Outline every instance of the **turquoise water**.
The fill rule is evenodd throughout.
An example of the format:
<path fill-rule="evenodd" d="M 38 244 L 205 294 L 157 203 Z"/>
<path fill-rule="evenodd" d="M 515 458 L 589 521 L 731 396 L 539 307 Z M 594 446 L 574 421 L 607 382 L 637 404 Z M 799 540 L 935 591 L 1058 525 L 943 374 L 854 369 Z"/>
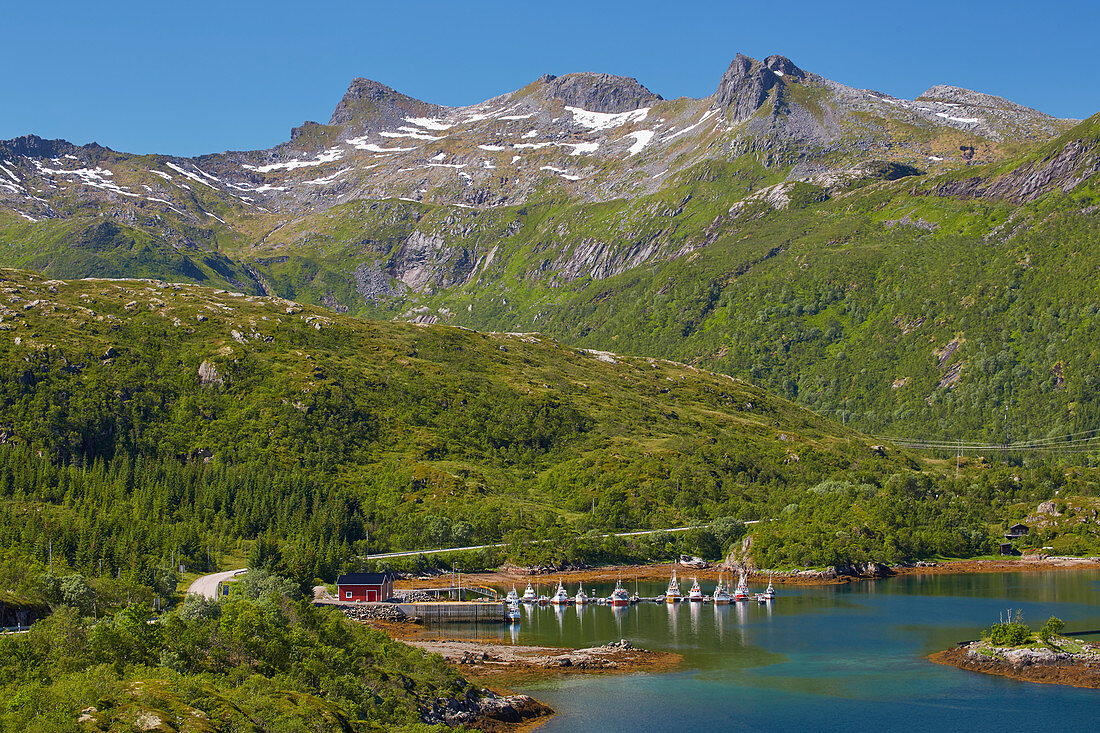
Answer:
<path fill-rule="evenodd" d="M 1100 570 L 1031 573 L 913 576 L 827 587 L 778 587 L 778 598 L 766 607 L 755 603 L 721 607 L 705 604 L 642 604 L 624 609 L 591 605 L 582 609 L 527 608 L 519 630 L 494 627 L 447 629 L 446 636 L 473 636 L 530 644 L 575 647 L 592 646 L 623 638 L 647 649 L 677 651 L 685 656 L 683 672 L 605 676 L 572 675 L 522 689 L 558 712 L 540 731 L 661 731 L 700 726 L 714 730 L 914 730 L 954 731 L 1015 730 L 1100 731 L 1100 691 L 1036 684 L 968 672 L 928 662 L 925 655 L 977 636 L 1007 608 L 1020 609 L 1034 628 L 1053 614 L 1066 621 L 1067 631 L 1100 629 Z M 665 590 L 663 584 L 642 583 L 640 593 L 651 597 Z M 608 595 L 612 585 L 586 588 L 590 595 Z"/>

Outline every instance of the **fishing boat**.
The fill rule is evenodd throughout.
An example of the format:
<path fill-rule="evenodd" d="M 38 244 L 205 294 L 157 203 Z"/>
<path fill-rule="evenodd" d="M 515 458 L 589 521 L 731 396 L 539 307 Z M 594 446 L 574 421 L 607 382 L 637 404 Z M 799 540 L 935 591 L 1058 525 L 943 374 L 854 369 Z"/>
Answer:
<path fill-rule="evenodd" d="M 505 600 L 509 603 L 518 602 L 519 597 L 514 584 L 511 589 L 508 593 Z"/>
<path fill-rule="evenodd" d="M 749 601 L 750 595 L 743 570 L 740 574 L 739 581 L 734 594 L 734 601 Z"/>
<path fill-rule="evenodd" d="M 513 600 L 508 603 L 506 614 L 506 621 L 510 624 L 518 624 L 521 619 L 521 614 L 518 600 Z"/>
<path fill-rule="evenodd" d="M 549 602 L 554 605 L 567 605 L 570 603 L 570 599 L 559 578 L 559 584 L 552 598 L 551 597 Z"/>
<path fill-rule="evenodd" d="M 529 581 L 523 595 L 521 599 L 523 603 L 533 603 L 537 601 L 536 594 Z"/>
<path fill-rule="evenodd" d="M 665 596 L 666 602 L 671 603 L 679 602 L 681 598 L 675 569 L 674 567 L 672 574 Z"/>
<path fill-rule="evenodd" d="M 587 604 L 589 600 L 583 589 L 583 584 L 579 584 L 578 591 L 575 597 L 575 602 L 578 606 Z"/>
<path fill-rule="evenodd" d="M 610 602 L 612 606 L 626 606 L 630 604 L 630 599 L 627 591 L 621 586 L 621 579 L 619 579 L 614 590 L 612 592 L 610 596 Z"/>
<path fill-rule="evenodd" d="M 693 584 L 689 591 L 687 598 L 688 602 L 702 602 L 704 598 L 702 591 L 697 578 L 693 578 Z"/>
<path fill-rule="evenodd" d="M 774 600 L 776 595 L 775 590 L 772 584 L 771 576 L 769 573 L 769 583 L 766 589 L 762 595 L 764 596 L 765 600 Z"/>
<path fill-rule="evenodd" d="M 728 589 L 724 583 L 722 576 L 720 575 L 719 581 L 712 597 L 713 602 L 717 605 L 729 605 L 731 598 Z"/>
<path fill-rule="evenodd" d="M 636 575 L 635 582 L 635 591 L 634 595 L 630 599 L 630 604 L 637 604 L 642 600 L 638 592 L 638 580 Z"/>

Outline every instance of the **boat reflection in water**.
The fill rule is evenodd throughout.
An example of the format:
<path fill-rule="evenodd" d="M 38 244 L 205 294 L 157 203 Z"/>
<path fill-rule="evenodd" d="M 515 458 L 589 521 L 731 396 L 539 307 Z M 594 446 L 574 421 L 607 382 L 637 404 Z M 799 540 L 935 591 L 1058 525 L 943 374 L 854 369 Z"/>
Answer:
<path fill-rule="evenodd" d="M 679 636 L 679 627 L 678 623 L 679 605 L 678 603 L 668 603 L 666 605 L 668 616 L 668 625 L 670 633 L 673 639 L 677 639 Z"/>
<path fill-rule="evenodd" d="M 691 628 L 692 634 L 697 636 L 699 632 L 699 623 L 703 604 L 698 602 L 691 602 L 688 604 L 689 608 Z"/>
<path fill-rule="evenodd" d="M 626 606 L 614 606 L 610 606 L 612 615 L 615 621 L 618 636 L 622 637 L 623 621 L 625 616 L 629 610 Z"/>

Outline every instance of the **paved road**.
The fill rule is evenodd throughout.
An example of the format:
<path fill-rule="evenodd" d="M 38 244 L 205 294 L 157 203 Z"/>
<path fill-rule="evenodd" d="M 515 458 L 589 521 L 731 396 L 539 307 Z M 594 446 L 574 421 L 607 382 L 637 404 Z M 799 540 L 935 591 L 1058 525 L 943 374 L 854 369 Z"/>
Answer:
<path fill-rule="evenodd" d="M 211 599 L 216 598 L 218 586 L 221 581 L 229 579 L 237 575 L 246 572 L 247 568 L 220 572 L 202 576 L 196 579 L 190 586 L 188 590 L 188 594 L 199 594 Z"/>
<path fill-rule="evenodd" d="M 406 551 L 368 555 L 366 559 L 379 559 L 405 557 L 420 555 L 446 554 L 446 553 L 505 547 L 504 543 L 429 550 L 422 550 Z M 614 533 L 601 535 L 603 537 L 615 536 L 620 537 L 638 536 L 663 532 L 682 532 L 693 528 L 692 526 L 674 528 L 636 531 Z M 743 523 L 749 525 L 757 523 L 761 520 L 750 520 Z M 550 540 L 535 540 L 536 543 Z"/>

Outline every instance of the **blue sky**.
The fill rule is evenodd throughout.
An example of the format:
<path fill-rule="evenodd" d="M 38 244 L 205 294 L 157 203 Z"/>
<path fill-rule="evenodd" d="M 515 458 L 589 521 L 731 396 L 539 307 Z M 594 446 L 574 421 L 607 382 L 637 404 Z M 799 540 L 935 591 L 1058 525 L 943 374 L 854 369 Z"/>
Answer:
<path fill-rule="evenodd" d="M 308 119 L 325 122 L 353 76 L 373 78 L 420 99 L 447 105 L 469 104 L 521 87 L 545 72 L 598 71 L 633 76 L 665 98 L 709 95 L 732 57 L 739 51 L 758 58 L 780 52 L 800 66 L 841 82 L 911 98 L 933 84 L 947 83 L 997 94 L 1059 116 L 1084 118 L 1100 110 L 1098 37 L 1100 3 L 1065 0 L 1030 2 L 971 0 L 788 2 L 494 2 L 300 2 L 230 0 L 177 3 L 56 1 L 47 6 L 0 0 L 0 140 L 28 133 L 82 143 L 94 141 L 122 151 L 185 154 L 268 147 L 288 138 L 290 127 Z"/>

